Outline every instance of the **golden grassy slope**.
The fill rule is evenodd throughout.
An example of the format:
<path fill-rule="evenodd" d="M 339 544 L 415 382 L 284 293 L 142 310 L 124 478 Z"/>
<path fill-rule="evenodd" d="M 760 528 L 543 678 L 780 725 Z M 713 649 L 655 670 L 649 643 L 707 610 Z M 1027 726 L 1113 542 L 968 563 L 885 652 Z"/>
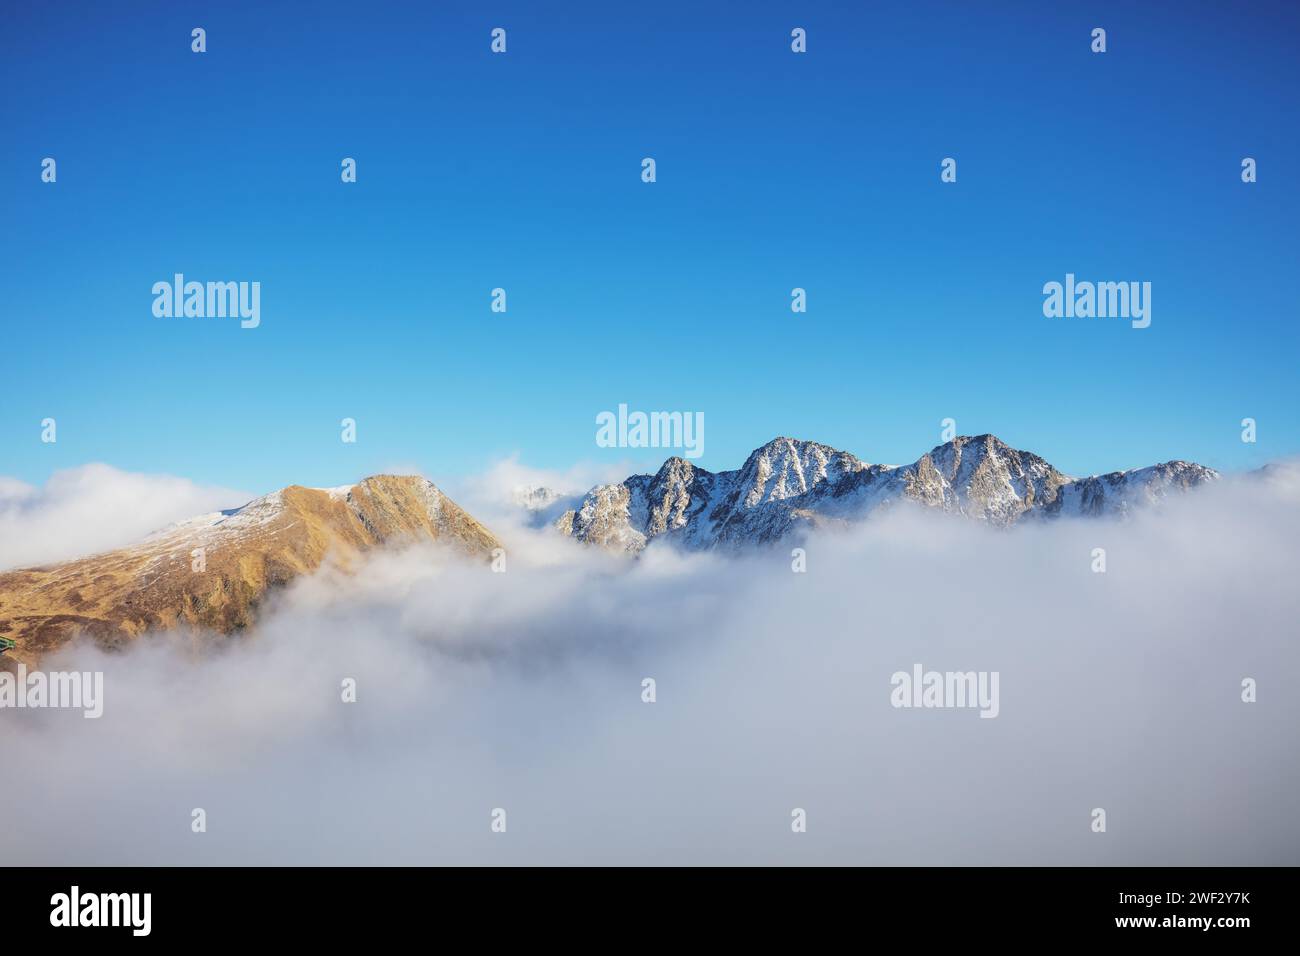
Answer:
<path fill-rule="evenodd" d="M 149 629 L 189 624 L 229 633 L 252 625 L 257 607 L 267 591 L 317 569 L 328 555 L 349 567 L 362 552 L 384 544 L 428 540 L 444 541 L 469 554 L 485 556 L 500 545 L 495 536 L 422 477 L 385 475 L 368 478 L 348 489 L 331 491 L 292 486 L 250 503 L 233 514 L 203 516 L 165 530 L 132 547 L 64 563 L 0 574 L 0 634 L 16 641 L 17 648 L 0 657 L 0 664 L 36 666 L 41 657 L 82 633 L 106 647 L 121 645 Z M 205 570 L 194 571 L 192 551 L 204 548 Z"/>

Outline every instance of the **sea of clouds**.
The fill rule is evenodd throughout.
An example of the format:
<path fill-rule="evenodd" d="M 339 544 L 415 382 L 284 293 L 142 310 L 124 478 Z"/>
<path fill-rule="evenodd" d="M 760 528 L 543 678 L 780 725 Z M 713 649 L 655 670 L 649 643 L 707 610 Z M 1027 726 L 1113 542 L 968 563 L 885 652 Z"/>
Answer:
<path fill-rule="evenodd" d="M 7 823 L 2 855 L 7 864 L 582 864 L 1300 864 L 1299 745 L 1300 480 L 1286 467 L 1269 476 L 1224 481 L 1125 522 L 1063 521 L 1002 531 L 911 507 L 805 542 L 807 573 L 792 573 L 790 545 L 735 559 L 651 549 L 637 561 L 609 556 L 529 525 L 518 511 L 460 498 L 507 546 L 505 574 L 430 547 L 375 555 L 353 576 L 328 568 L 277 595 L 250 636 L 157 635 L 114 655 L 82 645 L 43 667 L 104 671 L 104 717 L 85 721 L 78 712 L 0 710 L 0 815 Z M 890 676 L 919 662 L 927 669 L 1000 672 L 1000 713 L 892 708 Z M 70 493 L 41 517 L 28 491 L 25 520 L 47 521 L 50 555 L 85 542 L 59 539 L 60 508 L 82 508 Z M 1258 702 L 1242 702 L 1241 681 L 1258 681 Z M 792 809 L 806 810 L 807 833 L 791 832 Z M 1106 809 L 1107 832 L 1091 832 L 1093 808 Z M 1093 573 L 1093 548 L 1106 548 L 1107 573 Z M 206 811 L 207 833 L 191 832 L 192 809 Z M 341 702 L 343 679 L 356 680 L 357 702 Z M 493 809 L 506 810 L 507 832 L 491 832 Z M 495 478 L 504 489 L 520 466 L 508 462 Z M 645 677 L 656 680 L 657 702 L 641 701 Z M 18 520 L 0 498 L 0 529 Z"/>

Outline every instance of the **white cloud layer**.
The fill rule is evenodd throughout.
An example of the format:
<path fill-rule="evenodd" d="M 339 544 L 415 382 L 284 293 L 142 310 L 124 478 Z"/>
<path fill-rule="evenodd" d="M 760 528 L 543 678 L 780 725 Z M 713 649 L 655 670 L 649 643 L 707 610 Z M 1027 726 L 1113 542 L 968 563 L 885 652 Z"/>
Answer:
<path fill-rule="evenodd" d="M 508 546 L 507 573 L 467 566 L 431 547 L 376 556 L 353 578 L 327 570 L 277 597 L 255 635 L 224 641 L 155 637 L 120 655 L 75 649 L 63 664 L 106 671 L 104 717 L 86 721 L 74 712 L 0 711 L 0 817 L 10 821 L 3 852 L 9 864 L 320 863 L 1300 864 L 1300 819 L 1292 809 L 1300 778 L 1296 730 L 1300 723 L 1297 562 L 1300 502 L 1294 471 L 1264 481 L 1222 482 L 1126 523 L 1065 522 L 1004 532 L 910 509 L 807 543 L 807 573 L 792 574 L 788 547 L 737 560 L 650 550 L 640 561 L 619 560 L 517 525 L 499 529 Z M 981 720 L 975 710 L 906 710 L 890 707 L 890 675 L 920 662 L 926 669 L 1000 672 L 1000 716 Z M 1242 678 L 1258 680 L 1258 703 L 1240 701 Z M 340 702 L 342 678 L 357 679 L 358 702 Z M 193 807 L 207 811 L 208 833 L 189 831 Z M 657 680 L 657 703 L 641 702 L 642 678 Z M 807 833 L 790 832 L 794 807 L 807 810 Z M 1090 832 L 1094 807 L 1107 810 L 1107 833 Z M 1092 549 L 1106 548 L 1107 573 L 1092 573 Z M 490 832 L 491 812 L 507 810 L 507 833 Z"/>
<path fill-rule="evenodd" d="M 517 454 L 497 461 L 486 472 L 444 484 L 435 476 L 428 476 L 464 508 L 491 527 L 529 525 L 529 518 L 557 517 L 556 511 L 570 506 L 595 485 L 621 481 L 638 470 L 628 461 L 601 464 L 585 462 L 563 471 L 535 468 L 522 463 Z M 530 515 L 521 508 L 517 493 L 522 489 L 546 488 L 569 501 Z"/>
<path fill-rule="evenodd" d="M 97 463 L 55 472 L 41 488 L 0 475 L 0 570 L 64 560 L 127 545 L 169 524 L 196 515 L 241 505 L 252 497 L 239 491 L 199 485 L 183 478 L 125 472 L 105 464 Z"/>

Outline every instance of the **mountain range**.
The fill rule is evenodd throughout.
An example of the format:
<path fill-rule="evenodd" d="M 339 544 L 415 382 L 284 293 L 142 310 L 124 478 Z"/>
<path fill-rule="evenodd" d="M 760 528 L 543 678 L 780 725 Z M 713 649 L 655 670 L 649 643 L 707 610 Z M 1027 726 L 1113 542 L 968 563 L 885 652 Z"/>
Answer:
<path fill-rule="evenodd" d="M 827 445 L 780 436 L 753 451 L 738 470 L 709 472 L 680 457 L 669 458 L 657 472 L 598 486 L 575 499 L 538 486 L 516 490 L 513 504 L 577 542 L 634 555 L 656 541 L 690 550 L 739 551 L 795 537 L 807 530 L 852 523 L 908 502 L 1004 527 L 1036 519 L 1119 516 L 1220 477 L 1210 468 L 1181 461 L 1083 478 L 1068 477 L 1034 454 L 1013 449 L 992 435 L 954 438 L 905 466 L 871 464 Z M 367 551 L 417 541 L 439 541 L 478 561 L 503 546 L 491 532 L 423 477 L 380 475 L 332 490 L 291 486 L 235 508 L 182 521 L 126 548 L 62 563 L 0 573 L 0 635 L 14 640 L 17 647 L 0 657 L 0 667 L 34 662 L 82 633 L 108 648 L 127 642 L 148 630 L 192 626 L 230 634 L 250 627 L 269 592 L 319 568 L 327 558 L 347 568 Z"/>
<path fill-rule="evenodd" d="M 690 550 L 735 549 L 779 540 L 807 529 L 862 520 L 877 510 L 908 501 L 1001 526 L 1065 516 L 1123 516 L 1166 496 L 1219 478 L 1217 471 L 1182 460 L 1079 479 L 1065 475 L 1037 455 L 1012 448 L 992 435 L 954 438 L 905 466 L 870 464 L 853 455 L 816 442 L 779 437 L 753 451 L 739 470 L 709 472 L 680 457 L 669 458 L 655 475 L 634 475 L 619 483 L 597 486 L 557 517 L 554 525 L 565 535 L 609 550 L 636 553 L 660 538 Z"/>

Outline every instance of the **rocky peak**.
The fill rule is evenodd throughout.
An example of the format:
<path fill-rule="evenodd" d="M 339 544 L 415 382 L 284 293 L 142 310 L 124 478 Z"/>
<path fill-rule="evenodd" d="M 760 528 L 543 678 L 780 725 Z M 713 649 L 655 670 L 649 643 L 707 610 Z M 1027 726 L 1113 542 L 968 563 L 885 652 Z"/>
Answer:
<path fill-rule="evenodd" d="M 1041 458 L 1031 453 L 1014 449 L 990 433 L 977 436 L 960 436 L 931 450 L 914 465 L 903 470 L 909 483 L 909 495 L 926 504 L 1004 524 L 1012 523 L 1028 509 L 1053 503 L 1060 486 L 1070 480 Z"/>
<path fill-rule="evenodd" d="M 821 482 L 834 482 L 867 466 L 852 455 L 819 443 L 779 436 L 752 452 L 736 476 L 736 483 L 741 492 L 737 504 L 749 510 L 770 501 L 780 501 L 805 494 Z"/>
<path fill-rule="evenodd" d="M 901 467 L 870 465 L 855 456 L 820 443 L 781 436 L 754 450 L 738 470 L 710 473 L 680 458 L 669 459 L 655 476 L 635 476 L 622 483 L 591 490 L 582 507 L 559 524 L 565 535 L 634 553 L 661 535 L 688 549 L 736 548 L 775 541 L 817 524 L 861 520 L 880 508 L 909 502 L 1005 526 L 1030 516 L 1123 515 L 1133 506 L 1157 501 L 1170 491 L 1189 489 L 1218 477 L 1212 470 L 1181 461 L 1081 480 L 1072 479 L 1035 454 L 1015 449 L 991 434 L 959 437 L 936 447 L 915 462 Z"/>

